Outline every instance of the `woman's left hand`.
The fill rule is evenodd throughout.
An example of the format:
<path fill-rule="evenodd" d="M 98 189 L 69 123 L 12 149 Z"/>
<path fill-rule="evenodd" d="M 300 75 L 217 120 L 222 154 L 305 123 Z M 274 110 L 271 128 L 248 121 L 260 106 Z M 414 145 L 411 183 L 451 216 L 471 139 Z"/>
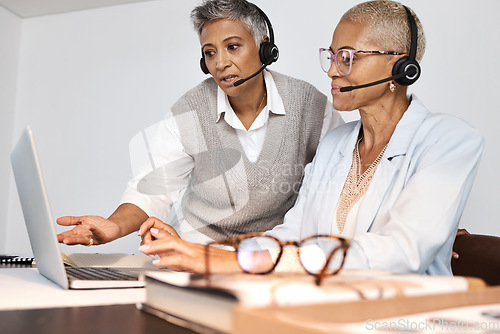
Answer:
<path fill-rule="evenodd" d="M 143 223 L 139 229 L 138 234 L 142 238 L 141 245 L 146 244 L 156 239 L 156 235 L 159 231 L 163 231 L 168 233 L 173 237 L 181 238 L 173 227 L 163 222 L 159 219 L 154 217 L 150 217 Z"/>
<path fill-rule="evenodd" d="M 201 244 L 195 244 L 182 240 L 172 227 L 154 218 L 149 218 L 153 221 L 146 221 L 141 227 L 142 235 L 151 234 L 149 237 L 143 237 L 143 241 L 139 249 L 143 253 L 150 256 L 158 255 L 159 259 L 152 260 L 154 265 L 160 267 L 168 267 L 172 270 L 199 273 L 205 273 L 206 257 L 206 246 Z M 235 252 L 211 247 L 210 251 L 209 268 L 211 273 L 219 273 L 242 272 L 236 259 Z M 146 226 L 153 226 L 146 232 Z"/>

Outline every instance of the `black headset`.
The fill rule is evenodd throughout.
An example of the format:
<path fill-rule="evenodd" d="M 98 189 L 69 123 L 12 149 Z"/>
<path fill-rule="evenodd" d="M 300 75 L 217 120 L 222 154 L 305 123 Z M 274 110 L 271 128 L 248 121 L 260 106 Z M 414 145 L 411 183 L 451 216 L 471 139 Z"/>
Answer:
<path fill-rule="evenodd" d="M 274 33 L 271 22 L 265 13 L 257 6 L 253 4 L 258 11 L 264 19 L 267 25 L 269 34 L 269 41 L 262 42 L 260 45 L 259 54 L 261 62 L 263 65 L 259 71 L 255 75 L 261 72 L 264 68 L 272 63 L 277 61 L 279 56 L 279 51 L 278 47 L 274 44 Z M 210 73 L 207 66 L 206 67 L 205 57 L 202 49 L 202 56 L 200 60 L 200 66 L 204 74 L 208 74 Z M 246 80 L 247 79 L 241 79 Z"/>
<path fill-rule="evenodd" d="M 418 29 L 414 18 L 410 10 L 405 6 L 403 6 L 406 10 L 410 27 L 411 39 L 411 43 L 409 55 L 408 57 L 404 57 L 398 60 L 395 64 L 392 72 L 393 76 L 397 76 L 403 74 L 407 74 L 399 78 L 394 80 L 398 83 L 403 86 L 408 86 L 416 82 L 419 77 L 420 77 L 421 71 L 420 65 L 416 59 L 417 47 L 417 37 Z"/>

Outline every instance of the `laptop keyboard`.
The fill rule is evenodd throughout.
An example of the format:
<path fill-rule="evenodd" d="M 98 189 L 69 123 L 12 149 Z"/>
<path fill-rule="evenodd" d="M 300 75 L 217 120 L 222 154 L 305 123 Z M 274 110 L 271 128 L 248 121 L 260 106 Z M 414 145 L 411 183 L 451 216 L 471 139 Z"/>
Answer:
<path fill-rule="evenodd" d="M 117 270 L 112 268 L 92 267 L 68 267 L 64 269 L 66 269 L 67 275 L 80 280 L 104 280 L 127 281 L 135 281 L 139 279 L 136 275 Z"/>

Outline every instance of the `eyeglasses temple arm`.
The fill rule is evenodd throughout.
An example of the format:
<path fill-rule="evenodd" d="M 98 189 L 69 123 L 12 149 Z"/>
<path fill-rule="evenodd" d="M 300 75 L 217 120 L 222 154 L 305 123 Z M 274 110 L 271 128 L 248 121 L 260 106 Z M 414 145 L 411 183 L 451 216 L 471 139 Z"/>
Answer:
<path fill-rule="evenodd" d="M 205 277 L 207 285 L 211 284 L 210 283 L 210 279 L 209 260 L 210 243 L 207 243 L 205 246 Z"/>
<path fill-rule="evenodd" d="M 344 265 L 347 248 L 349 246 L 345 245 L 341 245 L 333 250 L 328 257 L 323 268 L 320 272 L 316 277 L 315 282 L 317 286 L 319 286 L 323 280 L 326 274 L 328 266 L 333 256 L 338 250 L 342 249 L 343 251 L 343 257 L 342 262 L 339 268 L 334 274 L 339 272 L 340 270 L 343 266 Z"/>

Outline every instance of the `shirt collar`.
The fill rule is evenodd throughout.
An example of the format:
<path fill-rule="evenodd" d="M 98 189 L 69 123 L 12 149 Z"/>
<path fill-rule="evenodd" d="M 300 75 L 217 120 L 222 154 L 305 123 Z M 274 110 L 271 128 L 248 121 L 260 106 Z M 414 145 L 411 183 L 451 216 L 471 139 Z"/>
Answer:
<path fill-rule="evenodd" d="M 267 109 L 274 114 L 282 115 L 286 114 L 283 102 L 279 93 L 276 86 L 274 79 L 272 75 L 269 71 L 265 70 L 263 72 L 266 87 L 267 97 Z M 220 120 L 222 113 L 230 113 L 234 114 L 234 111 L 231 106 L 229 102 L 227 94 L 218 86 L 217 101 L 217 114 L 216 123 Z"/>

